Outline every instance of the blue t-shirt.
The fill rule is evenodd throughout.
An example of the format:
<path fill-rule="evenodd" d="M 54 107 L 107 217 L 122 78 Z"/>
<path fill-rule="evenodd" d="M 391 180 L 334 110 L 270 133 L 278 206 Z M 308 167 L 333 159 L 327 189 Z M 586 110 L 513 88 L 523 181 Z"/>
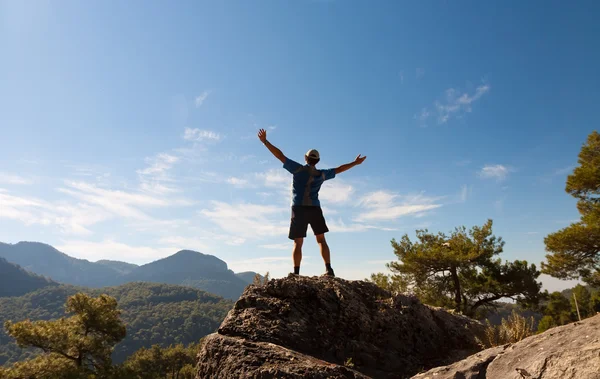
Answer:
<path fill-rule="evenodd" d="M 335 169 L 319 170 L 312 166 L 308 165 L 302 165 L 288 158 L 287 157 L 283 167 L 293 175 L 292 196 L 292 206 L 320 206 L 320 202 L 318 198 L 318 193 L 324 181 L 335 178 Z"/>

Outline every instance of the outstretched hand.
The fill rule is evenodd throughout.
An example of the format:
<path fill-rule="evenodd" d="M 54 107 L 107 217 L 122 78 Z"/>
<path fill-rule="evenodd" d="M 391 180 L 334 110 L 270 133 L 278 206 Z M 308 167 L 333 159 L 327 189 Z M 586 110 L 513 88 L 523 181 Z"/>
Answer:
<path fill-rule="evenodd" d="M 267 140 L 267 133 L 265 129 L 260 129 L 258 133 L 258 137 L 262 143 L 265 143 Z"/>
<path fill-rule="evenodd" d="M 360 154 L 356 157 L 355 162 L 355 164 L 358 165 L 362 164 L 367 157 L 366 156 L 362 156 L 362 158 Z"/>

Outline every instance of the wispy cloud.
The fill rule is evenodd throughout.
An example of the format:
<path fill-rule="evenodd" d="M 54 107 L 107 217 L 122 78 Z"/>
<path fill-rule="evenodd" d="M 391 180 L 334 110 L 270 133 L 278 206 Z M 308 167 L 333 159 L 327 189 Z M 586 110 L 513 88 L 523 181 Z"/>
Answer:
<path fill-rule="evenodd" d="M 35 198 L 15 196 L 8 193 L 8 191 L 2 191 L 0 194 L 0 218 L 11 219 L 28 226 L 32 225 L 55 226 L 64 233 L 69 234 L 88 235 L 92 233 L 88 228 L 92 225 L 110 218 L 111 214 L 100 207 L 84 203 L 71 204 L 65 203 L 54 203 Z"/>
<path fill-rule="evenodd" d="M 271 236 L 286 235 L 288 227 L 287 222 L 283 222 L 284 217 L 280 216 L 290 211 L 288 209 L 274 206 L 254 204 L 250 203 L 232 204 L 219 201 L 211 201 L 211 208 L 202 210 L 200 213 L 209 220 L 217 225 L 224 231 L 235 237 L 247 239 L 256 239 Z"/>
<path fill-rule="evenodd" d="M 333 179 L 335 180 L 328 181 L 323 184 L 319 193 L 319 200 L 321 200 L 326 204 L 333 204 L 335 205 L 340 204 L 347 203 L 353 198 L 355 191 L 353 187 L 345 182 L 341 179 Z"/>
<path fill-rule="evenodd" d="M 506 166 L 499 164 L 494 165 L 486 165 L 480 170 L 479 175 L 481 178 L 488 179 L 495 179 L 498 181 L 502 181 L 506 179 L 510 173 L 511 169 Z"/>
<path fill-rule="evenodd" d="M 219 141 L 221 138 L 220 134 L 215 132 L 206 130 L 202 130 L 195 128 L 194 129 L 190 128 L 185 128 L 183 139 L 190 141 L 201 141 L 206 140 Z"/>
<path fill-rule="evenodd" d="M 174 184 L 175 181 L 169 172 L 172 168 L 180 159 L 178 156 L 166 153 L 160 153 L 154 157 L 146 158 L 147 167 L 136 171 L 140 181 L 140 188 L 144 191 L 155 194 L 168 194 L 180 191 Z"/>
<path fill-rule="evenodd" d="M 394 220 L 407 215 L 418 216 L 423 215 L 427 212 L 442 206 L 443 205 L 438 203 L 441 197 L 428 197 L 421 194 L 415 195 L 406 195 L 402 196 L 397 194 L 385 191 L 377 191 L 366 195 L 360 201 L 360 205 L 364 208 L 364 212 L 359 215 L 356 219 L 358 221 L 377 221 Z"/>
<path fill-rule="evenodd" d="M 227 183 L 228 183 L 237 187 L 244 187 L 248 186 L 248 180 L 236 177 L 231 177 L 227 179 Z"/>
<path fill-rule="evenodd" d="M 100 259 L 123 260 L 123 257 L 127 257 L 128 262 L 139 264 L 144 264 L 173 254 L 177 251 L 172 247 L 163 247 L 159 248 L 147 246 L 133 246 L 110 239 L 106 239 L 101 242 L 96 242 L 81 240 L 70 240 L 64 241 L 55 248 L 69 255 L 79 258 L 94 261 Z"/>
<path fill-rule="evenodd" d="M 195 98 L 195 105 L 197 108 L 203 105 L 204 102 L 208 97 L 210 93 L 209 91 L 205 91 Z"/>
<path fill-rule="evenodd" d="M 283 257 L 279 256 L 270 256 L 266 257 L 262 257 L 239 260 L 235 260 L 228 262 L 228 267 L 236 272 L 253 271 L 263 275 L 268 271 L 272 277 L 281 277 L 286 275 L 289 271 L 292 264 L 291 257 L 287 256 Z M 303 266 L 310 265 L 311 256 L 303 256 Z"/>
<path fill-rule="evenodd" d="M 181 236 L 169 236 L 160 238 L 158 242 L 163 245 L 171 246 L 177 250 L 189 250 L 200 251 L 208 249 L 207 239 L 189 238 Z"/>
<path fill-rule="evenodd" d="M 433 110 L 437 117 L 438 124 L 444 124 L 449 121 L 452 117 L 461 117 L 466 113 L 472 112 L 473 104 L 490 91 L 491 88 L 489 84 L 482 84 L 477 87 L 473 93 L 462 92 L 459 88 L 454 88 L 447 89 L 443 100 L 435 102 L 432 111 L 427 108 L 423 108 L 419 114 L 414 117 L 417 120 L 422 124 L 430 115 Z"/>
<path fill-rule="evenodd" d="M 563 168 L 558 169 L 553 172 L 553 176 L 564 176 L 568 174 L 571 174 L 572 172 L 576 167 L 575 165 L 571 165 Z M 1 178 L 0 180 L 1 182 Z"/>
<path fill-rule="evenodd" d="M 472 104 L 481 98 L 485 94 L 489 92 L 490 88 L 489 84 L 484 84 L 477 87 L 474 93 L 470 95 L 467 93 L 461 93 L 459 89 L 449 88 L 451 89 L 446 90 L 446 98 L 444 102 L 437 101 L 435 105 L 438 115 L 438 124 L 445 124 L 452 116 L 464 113 L 468 113 L 472 111 Z"/>
<path fill-rule="evenodd" d="M 4 184 L 19 185 L 28 185 L 33 184 L 33 180 L 31 179 L 7 173 L 0 172 L 0 183 Z"/>
<path fill-rule="evenodd" d="M 414 117 L 414 119 L 418 121 L 421 125 L 421 126 L 426 127 L 427 125 L 427 121 L 430 115 L 430 111 L 426 108 L 422 108 L 421 112 L 419 114 L 415 114 Z"/>
<path fill-rule="evenodd" d="M 471 191 L 471 189 L 469 186 L 465 185 L 464 184 L 461 188 L 460 195 L 460 201 L 464 203 L 465 202 L 466 202 L 469 195 Z"/>
<path fill-rule="evenodd" d="M 287 190 L 291 189 L 292 180 L 290 174 L 281 169 L 272 169 L 265 172 L 255 174 L 256 177 L 264 186 L 274 188 L 283 188 Z"/>
<path fill-rule="evenodd" d="M 400 70 L 398 76 L 399 74 L 400 82 L 403 83 L 404 81 L 404 71 L 402 70 Z"/>

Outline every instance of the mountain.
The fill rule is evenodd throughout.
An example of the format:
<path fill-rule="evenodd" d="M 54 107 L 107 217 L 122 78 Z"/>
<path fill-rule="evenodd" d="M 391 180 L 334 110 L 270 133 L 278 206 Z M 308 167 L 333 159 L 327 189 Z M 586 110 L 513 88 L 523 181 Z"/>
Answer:
<path fill-rule="evenodd" d="M 189 250 L 182 250 L 173 255 L 136 268 L 130 273 L 120 278 L 124 282 L 156 282 L 189 286 L 193 287 L 231 299 L 237 300 L 248 283 L 236 276 L 234 272 L 229 270 L 225 262 L 213 256 Z"/>
<path fill-rule="evenodd" d="M 0 257 L 4 258 L 10 262 L 18 264 L 27 270 L 50 278 L 58 282 L 91 287 L 99 287 L 118 284 L 118 279 L 121 275 L 118 271 L 108 266 L 91 262 L 84 260 L 71 257 L 46 244 L 35 242 L 20 242 L 16 244 L 10 244 L 0 243 Z"/>
<path fill-rule="evenodd" d="M 172 344 L 183 344 L 196 343 L 204 336 L 215 331 L 233 305 L 233 302 L 197 289 L 187 287 L 152 283 L 130 283 L 123 286 L 94 289 L 63 285 L 49 286 L 19 297 L 0 298 L 0 326 L 7 320 L 18 321 L 27 319 L 36 320 L 46 320 L 55 319 L 65 316 L 64 305 L 69 296 L 82 292 L 95 296 L 105 293 L 116 298 L 122 312 L 121 316 L 127 326 L 127 337 L 116 346 L 114 353 L 115 362 L 121 362 L 142 347 L 150 348 L 154 343 L 166 347 Z M 0 327 L 0 365 L 8 364 L 31 357 L 36 354 L 34 350 L 20 349 L 6 332 Z"/>
<path fill-rule="evenodd" d="M 182 250 L 171 256 L 141 266 L 119 261 L 103 260 L 95 262 L 71 257 L 46 244 L 35 242 L 20 242 L 16 244 L 0 243 L 0 256 L 34 273 L 48 277 L 60 283 L 97 288 L 141 281 L 191 286 L 227 298 L 236 300 L 240 296 L 247 284 L 251 283 L 255 273 L 251 272 L 240 273 L 239 278 L 234 272 L 229 270 L 225 262 L 213 256 L 189 250 Z"/>
<path fill-rule="evenodd" d="M 100 260 L 95 262 L 97 264 L 103 265 L 111 268 L 122 274 L 127 274 L 129 273 L 139 266 L 135 264 L 125 262 L 109 260 Z"/>
<path fill-rule="evenodd" d="M 13 263 L 9 262 L 4 258 L 0 258 L 0 297 L 19 296 L 45 287 L 58 285 L 59 284 L 44 277 L 28 272 L 21 267 Z"/>

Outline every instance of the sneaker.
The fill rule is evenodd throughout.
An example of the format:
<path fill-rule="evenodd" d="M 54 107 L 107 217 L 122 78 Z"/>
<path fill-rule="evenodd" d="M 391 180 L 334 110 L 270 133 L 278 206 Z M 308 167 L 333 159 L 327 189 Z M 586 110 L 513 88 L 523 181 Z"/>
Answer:
<path fill-rule="evenodd" d="M 328 271 L 324 274 L 324 275 L 332 277 L 335 277 L 334 270 L 332 269 Z"/>

